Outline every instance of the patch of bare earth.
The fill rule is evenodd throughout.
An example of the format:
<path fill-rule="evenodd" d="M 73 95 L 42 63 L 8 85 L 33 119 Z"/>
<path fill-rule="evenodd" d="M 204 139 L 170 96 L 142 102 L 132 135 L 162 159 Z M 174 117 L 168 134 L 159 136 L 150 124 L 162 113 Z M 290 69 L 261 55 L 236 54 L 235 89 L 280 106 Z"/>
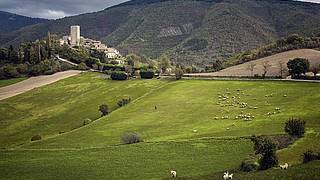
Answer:
<path fill-rule="evenodd" d="M 281 72 L 280 63 L 282 63 L 283 67 L 283 74 L 288 74 L 287 66 L 287 62 L 291 59 L 298 58 L 304 58 L 308 59 L 310 63 L 310 67 L 319 66 L 320 62 L 320 51 L 315 50 L 311 49 L 301 49 L 297 50 L 294 50 L 276 54 L 271 56 L 252 61 L 242 64 L 230 67 L 217 72 L 211 73 L 205 73 L 185 74 L 191 76 L 197 76 L 202 77 L 200 76 L 225 77 L 248 77 L 252 75 L 257 74 L 261 76 L 264 72 L 264 67 L 262 66 L 266 63 L 270 65 L 267 72 L 266 76 L 273 77 L 280 76 Z M 252 63 L 255 65 L 252 73 L 249 67 Z"/>

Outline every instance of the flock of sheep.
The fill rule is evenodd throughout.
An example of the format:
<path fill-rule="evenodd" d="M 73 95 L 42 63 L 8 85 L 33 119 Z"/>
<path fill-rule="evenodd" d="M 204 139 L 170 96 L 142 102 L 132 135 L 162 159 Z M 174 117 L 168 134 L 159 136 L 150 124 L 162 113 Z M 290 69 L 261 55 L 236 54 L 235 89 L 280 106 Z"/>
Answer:
<path fill-rule="evenodd" d="M 218 116 L 214 118 L 215 120 L 224 119 L 233 119 L 237 120 L 242 119 L 246 121 L 252 121 L 256 116 L 250 113 L 245 113 L 244 110 L 249 109 L 255 110 L 259 108 L 258 107 L 250 105 L 246 102 L 243 102 L 241 95 L 242 96 L 250 96 L 249 94 L 245 94 L 243 90 L 239 89 L 236 90 L 236 94 L 232 95 L 231 91 L 227 88 L 224 92 L 225 93 L 218 93 L 218 100 L 217 104 L 221 107 L 237 107 L 241 109 L 242 109 L 241 113 L 233 118 L 228 115 L 224 115 L 220 117 L 218 117 Z M 275 107 L 274 111 L 270 112 L 267 113 L 266 116 L 269 116 L 281 113 L 281 109 L 279 107 Z M 264 96 L 267 98 L 271 98 L 275 95 L 273 94 L 269 94 Z M 286 93 L 283 97 L 287 97 Z M 229 110 L 226 110 L 227 113 L 229 113 Z M 253 100 L 258 100 L 255 98 L 253 98 Z M 266 102 L 268 103 L 268 99 Z"/>
<path fill-rule="evenodd" d="M 232 96 L 231 93 L 228 88 L 227 90 L 226 88 L 225 93 L 219 93 L 218 96 L 218 100 L 217 105 L 220 105 L 220 107 L 227 107 L 229 106 L 238 107 L 243 110 L 248 109 L 258 109 L 258 107 L 254 106 L 250 106 L 248 103 L 240 101 L 241 97 L 241 95 L 245 95 L 245 94 L 242 90 L 238 89 L 235 91 L 237 91 L 236 95 Z M 239 120 L 237 119 L 242 119 L 246 121 L 250 121 L 254 119 L 256 117 L 250 113 L 246 113 L 242 110 L 239 115 L 235 116 L 235 118 L 233 119 Z M 281 113 L 281 108 L 277 107 L 272 112 L 268 112 L 265 116 L 270 116 L 276 114 Z M 228 170 L 223 174 L 222 178 L 225 180 L 229 180 L 233 178 L 233 174 L 229 174 Z M 178 173 L 174 170 L 170 170 L 170 174 L 172 178 L 176 178 Z M 217 117 L 213 118 L 216 120 L 223 119 L 230 119 L 229 115 L 225 115 L 221 117 Z M 279 165 L 280 169 L 286 170 L 289 166 L 287 162 L 283 165 Z M 270 95 L 265 95 L 266 98 L 270 98 L 274 96 L 273 94 L 268 94 Z M 196 133 L 199 131 L 195 129 L 193 132 Z M 287 97 L 286 93 L 283 97 Z M 254 100 L 258 100 L 255 97 Z M 228 131 L 231 128 L 227 128 Z M 229 112 L 228 109 L 227 112 Z M 235 125 L 234 122 L 233 125 Z"/>
<path fill-rule="evenodd" d="M 224 180 L 231 180 L 233 178 L 233 174 L 231 174 L 227 171 L 225 172 L 224 173 L 222 177 Z M 283 165 L 279 165 L 280 169 L 285 170 L 287 170 L 289 166 L 289 165 L 290 164 L 286 163 Z M 177 172 L 175 170 L 171 170 L 170 173 L 170 174 L 172 178 L 176 178 L 177 176 Z"/>

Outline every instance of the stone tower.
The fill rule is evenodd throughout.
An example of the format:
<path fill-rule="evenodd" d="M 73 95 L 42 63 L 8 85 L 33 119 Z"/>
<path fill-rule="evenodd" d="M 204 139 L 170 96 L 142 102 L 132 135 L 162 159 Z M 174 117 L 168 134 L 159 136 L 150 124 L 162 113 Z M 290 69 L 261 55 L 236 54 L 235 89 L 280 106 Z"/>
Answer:
<path fill-rule="evenodd" d="M 80 26 L 71 26 L 71 30 L 70 34 L 71 38 L 71 45 L 74 46 L 79 46 L 80 44 Z"/>

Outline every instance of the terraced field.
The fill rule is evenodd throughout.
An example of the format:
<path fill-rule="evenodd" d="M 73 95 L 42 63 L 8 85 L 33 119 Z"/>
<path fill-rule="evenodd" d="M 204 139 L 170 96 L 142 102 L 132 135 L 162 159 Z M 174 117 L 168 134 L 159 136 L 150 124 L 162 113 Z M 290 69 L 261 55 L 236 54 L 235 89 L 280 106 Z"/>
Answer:
<path fill-rule="evenodd" d="M 0 143 L 3 148 L 0 157 L 0 169 L 4 169 L 0 179 L 18 179 L 22 176 L 26 179 L 55 179 L 59 178 L 74 179 L 101 179 L 105 178 L 120 179 L 158 179 L 167 178 L 170 169 L 176 169 L 179 177 L 202 179 L 213 177 L 220 177 L 221 172 L 227 169 L 237 169 L 242 160 L 254 152 L 249 138 L 252 134 L 261 135 L 284 134 L 283 127 L 286 120 L 292 117 L 298 117 L 307 121 L 307 134 L 292 145 L 277 152 L 281 163 L 288 162 L 295 167 L 300 167 L 301 154 L 308 149 L 320 152 L 320 144 L 313 141 L 319 140 L 320 121 L 320 112 L 316 110 L 320 104 L 319 83 L 262 81 L 234 81 L 188 80 L 175 81 L 165 80 L 133 80 L 121 82 L 106 80 L 100 74 L 92 73 L 85 73 L 26 93 L 0 102 L 2 115 L 0 121 Z M 119 138 L 126 132 L 137 132 L 142 136 L 144 143 L 129 145 L 123 145 Z M 273 170 L 263 172 L 244 174 L 238 173 L 239 177 L 255 178 L 263 174 L 273 173 L 277 176 L 287 178 L 280 171 Z M 98 105 L 105 103 L 112 107 L 113 113 L 99 119 Z M 124 96 L 129 96 L 134 100 L 126 106 L 118 108 L 116 102 Z M 303 165 L 306 171 L 320 170 L 317 162 L 312 165 Z M 292 168 L 288 177 L 299 177 L 300 168 Z M 36 134 L 40 134 L 44 140 L 30 143 L 30 138 Z M 98 119 L 89 125 L 81 126 L 85 118 Z"/>

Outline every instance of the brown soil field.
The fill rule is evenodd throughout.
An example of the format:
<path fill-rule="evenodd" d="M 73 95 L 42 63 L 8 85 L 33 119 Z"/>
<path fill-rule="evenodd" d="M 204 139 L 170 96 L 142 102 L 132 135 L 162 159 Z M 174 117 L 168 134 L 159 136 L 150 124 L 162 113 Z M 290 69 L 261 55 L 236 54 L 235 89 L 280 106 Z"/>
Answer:
<path fill-rule="evenodd" d="M 266 63 L 270 65 L 267 72 L 266 76 L 272 77 L 276 76 L 280 76 L 280 63 L 283 63 L 284 71 L 284 75 L 288 75 L 287 62 L 291 59 L 298 58 L 304 58 L 308 59 L 310 63 L 310 67 L 319 66 L 320 62 L 320 51 L 315 50 L 311 49 L 300 49 L 298 50 L 294 50 L 281 53 L 270 56 L 238 65 L 227 68 L 217 72 L 211 73 L 205 73 L 185 74 L 191 76 L 202 76 L 225 77 L 246 77 L 251 76 L 251 70 L 249 70 L 249 66 L 253 63 L 255 66 L 253 71 L 253 75 L 255 74 L 262 75 L 264 71 L 263 64 Z"/>

